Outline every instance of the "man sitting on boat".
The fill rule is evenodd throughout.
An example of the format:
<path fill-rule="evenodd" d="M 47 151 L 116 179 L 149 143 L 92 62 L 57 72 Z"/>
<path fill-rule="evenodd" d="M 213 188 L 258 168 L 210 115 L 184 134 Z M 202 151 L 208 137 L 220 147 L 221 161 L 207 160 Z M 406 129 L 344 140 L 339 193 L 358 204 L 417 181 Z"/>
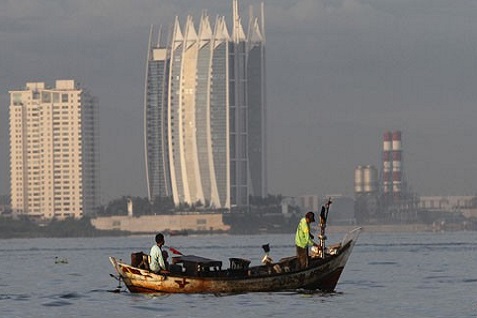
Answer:
<path fill-rule="evenodd" d="M 168 270 L 169 270 L 169 264 L 168 259 L 169 255 L 167 251 L 163 250 L 165 251 L 162 251 L 163 261 L 164 259 L 165 269 Z"/>
<path fill-rule="evenodd" d="M 295 238 L 295 242 L 298 262 L 297 263 L 297 269 L 303 269 L 308 267 L 308 246 L 318 246 L 318 244 L 314 242 L 310 233 L 310 223 L 315 222 L 315 218 L 314 213 L 310 211 L 306 213 L 305 217 L 302 218 L 298 224 Z"/>
<path fill-rule="evenodd" d="M 149 266 L 150 270 L 157 273 L 166 271 L 167 269 L 166 264 L 164 260 L 162 249 L 162 247 L 165 243 L 164 235 L 162 233 L 158 233 L 155 237 L 156 244 L 151 248 L 150 255 L 150 259 Z"/>

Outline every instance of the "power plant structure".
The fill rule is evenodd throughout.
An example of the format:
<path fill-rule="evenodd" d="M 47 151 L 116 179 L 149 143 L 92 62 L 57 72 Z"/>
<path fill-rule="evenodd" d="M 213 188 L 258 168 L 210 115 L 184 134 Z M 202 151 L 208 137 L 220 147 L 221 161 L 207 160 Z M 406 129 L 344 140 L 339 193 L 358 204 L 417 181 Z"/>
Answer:
<path fill-rule="evenodd" d="M 406 183 L 403 177 L 402 150 L 402 135 L 401 131 L 392 132 L 388 131 L 383 134 L 383 147 L 382 170 L 382 191 L 384 198 L 387 202 L 397 202 L 401 199 L 402 193 L 407 191 L 406 187 Z"/>
<path fill-rule="evenodd" d="M 355 217 L 358 223 L 377 222 L 379 203 L 379 186 L 378 169 L 372 165 L 361 166 L 361 165 L 355 168 L 355 210 Z"/>
<path fill-rule="evenodd" d="M 383 135 L 382 162 L 381 171 L 379 175 L 375 166 L 369 165 L 356 167 L 355 172 L 355 214 L 358 223 L 406 223 L 414 221 L 417 217 L 418 199 L 416 195 L 409 191 L 405 177 L 403 161 L 402 131 L 386 131 Z"/>

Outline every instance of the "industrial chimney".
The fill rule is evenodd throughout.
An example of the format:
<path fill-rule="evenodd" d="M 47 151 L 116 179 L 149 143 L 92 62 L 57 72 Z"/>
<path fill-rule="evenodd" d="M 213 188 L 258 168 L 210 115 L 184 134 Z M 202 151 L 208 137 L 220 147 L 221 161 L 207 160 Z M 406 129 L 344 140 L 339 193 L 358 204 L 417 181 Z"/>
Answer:
<path fill-rule="evenodd" d="M 401 131 L 395 131 L 392 135 L 392 168 L 393 174 L 392 172 L 393 180 L 393 198 L 398 201 L 401 197 L 402 187 L 402 150 Z"/>
<path fill-rule="evenodd" d="M 386 131 L 383 136 L 383 155 L 382 159 L 383 163 L 383 192 L 385 196 L 386 196 L 392 192 L 392 134 L 390 131 Z"/>

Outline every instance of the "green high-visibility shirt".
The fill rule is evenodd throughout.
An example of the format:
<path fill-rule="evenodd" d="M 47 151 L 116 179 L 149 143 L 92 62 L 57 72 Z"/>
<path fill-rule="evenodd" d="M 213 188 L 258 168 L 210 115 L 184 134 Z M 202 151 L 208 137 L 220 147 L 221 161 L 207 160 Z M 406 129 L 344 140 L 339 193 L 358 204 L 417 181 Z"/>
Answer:
<path fill-rule="evenodd" d="M 300 221 L 298 225 L 296 233 L 295 242 L 296 246 L 303 248 L 314 245 L 314 243 L 309 234 L 310 234 L 310 227 L 308 223 L 307 224 L 306 219 L 304 216 Z"/>

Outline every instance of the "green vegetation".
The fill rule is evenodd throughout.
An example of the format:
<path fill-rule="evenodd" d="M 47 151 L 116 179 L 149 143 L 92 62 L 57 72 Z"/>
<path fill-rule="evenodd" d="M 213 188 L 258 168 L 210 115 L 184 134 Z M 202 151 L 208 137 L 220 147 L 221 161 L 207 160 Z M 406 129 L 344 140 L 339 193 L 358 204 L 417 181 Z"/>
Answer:
<path fill-rule="evenodd" d="M 177 212 L 214 211 L 209 206 L 208 201 L 204 204 L 199 201 L 193 204 L 182 203 L 175 207 L 172 197 L 157 197 L 152 204 L 147 198 L 122 196 L 121 198 L 115 199 L 109 202 L 106 207 L 102 208 L 97 214 L 97 216 L 119 216 L 128 214 L 127 207 L 127 203 L 129 199 L 132 200 L 133 206 L 133 212 L 134 216 L 153 215 L 160 215 L 173 214 Z"/>
<path fill-rule="evenodd" d="M 152 214 L 151 211 L 151 206 L 147 198 L 135 197 L 122 196 L 121 198 L 112 200 L 108 203 L 106 207 L 98 212 L 98 216 L 115 216 L 128 215 L 127 206 L 128 199 L 131 199 L 133 203 L 133 207 L 134 215 L 138 216 L 141 215 L 148 215 Z"/>
<path fill-rule="evenodd" d="M 91 223 L 89 217 L 84 217 L 80 219 L 69 218 L 64 220 L 55 219 L 48 221 L 44 221 L 40 224 L 31 219 L 25 217 L 18 219 L 11 217 L 11 210 L 8 216 L 0 216 L 0 239 L 17 238 L 60 237 L 85 237 L 108 236 L 127 235 L 131 233 L 114 229 L 109 231 L 96 229 Z M 172 197 L 167 197 L 157 198 L 152 203 L 146 198 L 135 196 L 123 196 L 109 202 L 106 206 L 101 207 L 93 217 L 124 216 L 128 215 L 128 201 L 132 199 L 134 216 L 157 215 L 164 215 L 173 214 L 177 212 L 194 212 L 198 211 L 211 212 L 223 212 L 223 210 L 217 209 L 212 209 L 209 202 L 197 202 L 193 204 L 189 204 L 183 203 L 175 207 Z M 266 198 L 249 196 L 250 206 L 242 208 L 234 208 L 233 214 L 237 214 L 243 215 L 245 221 L 244 226 L 250 226 L 250 217 L 259 218 L 270 215 L 271 219 L 264 222 L 257 222 L 257 224 L 266 223 L 263 227 L 270 226 L 276 226 L 276 222 L 281 218 L 281 202 L 283 198 L 281 195 L 268 195 Z M 4 205 L 9 205 L 9 196 L 0 196 L 0 202 Z"/>
<path fill-rule="evenodd" d="M 69 218 L 64 220 L 53 220 L 45 225 L 39 225 L 25 218 L 16 220 L 11 218 L 0 217 L 0 239 L 13 238 L 25 238 L 48 237 L 85 237 L 108 236 L 128 235 L 128 232 L 114 230 L 112 231 L 98 230 L 92 226 L 89 218 L 85 217 L 78 219 Z"/>

